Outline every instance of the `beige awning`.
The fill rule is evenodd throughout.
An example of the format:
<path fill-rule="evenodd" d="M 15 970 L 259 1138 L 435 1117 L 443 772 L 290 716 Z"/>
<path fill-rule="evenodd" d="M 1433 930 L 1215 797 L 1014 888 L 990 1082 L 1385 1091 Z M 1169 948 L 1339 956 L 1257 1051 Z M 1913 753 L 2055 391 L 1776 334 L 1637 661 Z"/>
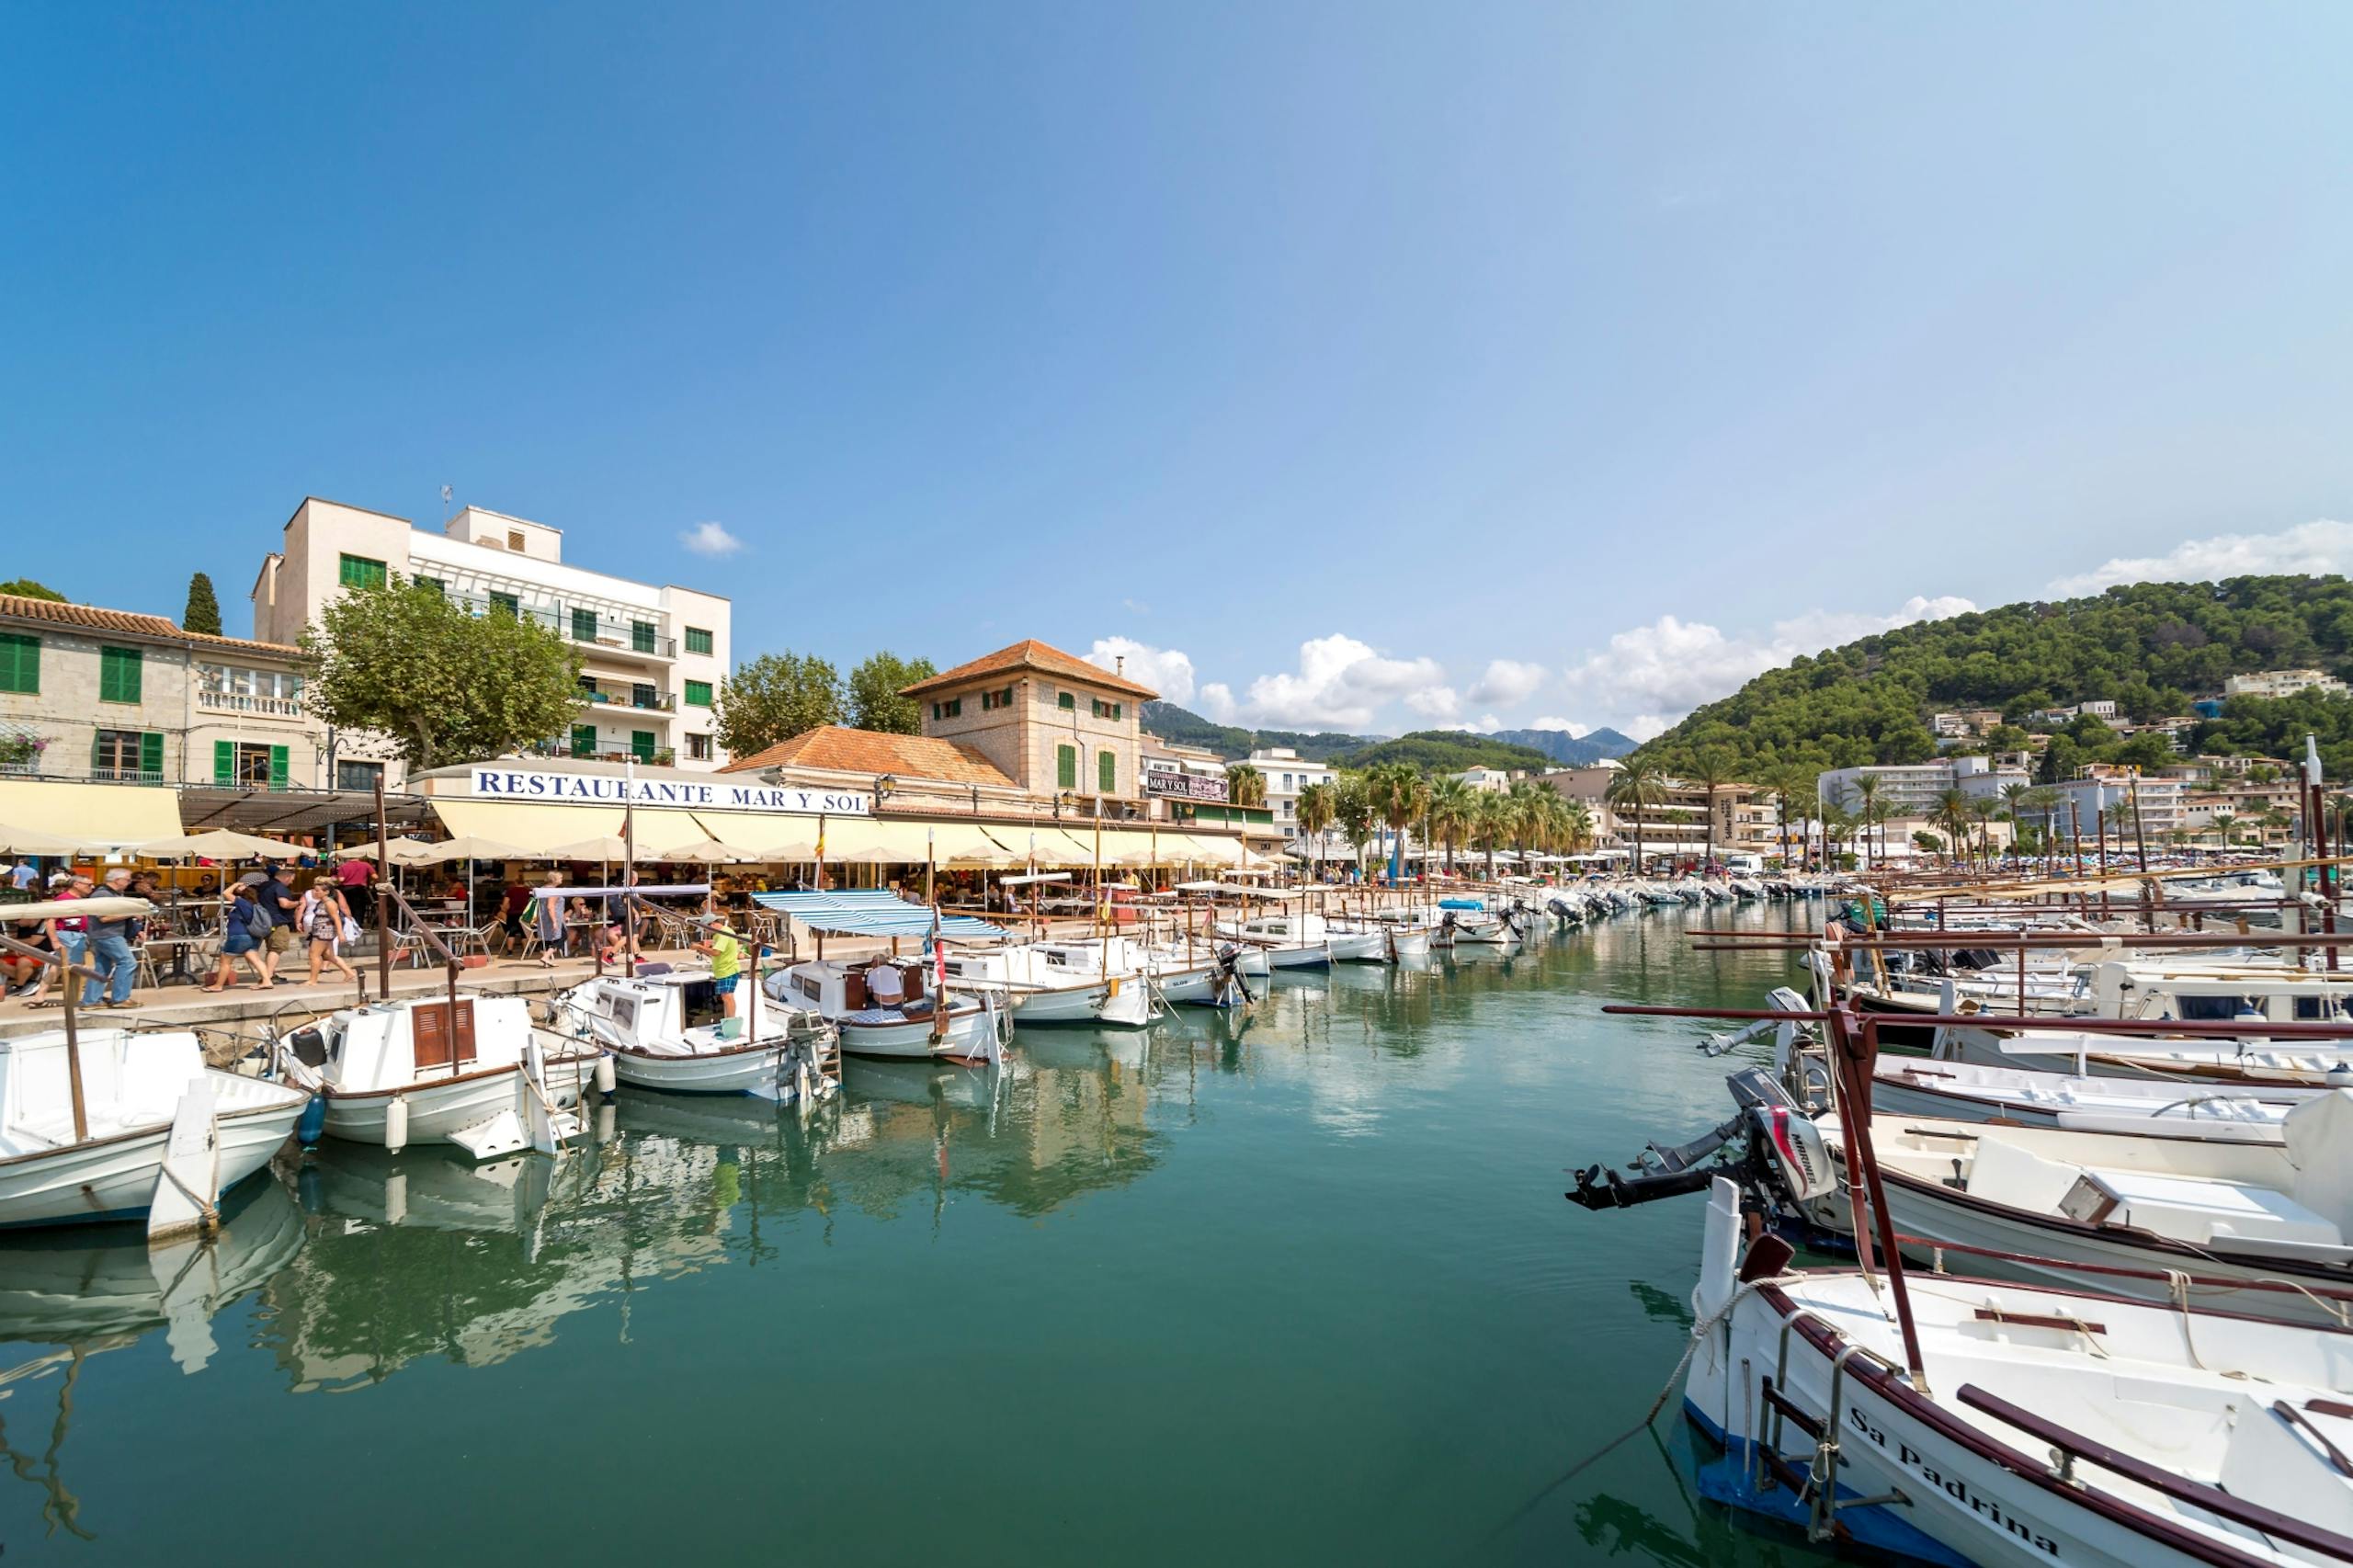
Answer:
<path fill-rule="evenodd" d="M 709 838 L 745 854 L 766 858 L 770 849 L 802 842 L 813 843 L 817 827 L 813 817 L 756 812 L 733 812 L 699 809 L 690 815 Z M 677 841 L 683 843 L 694 835 L 687 834 Z"/>
<path fill-rule="evenodd" d="M 118 849 L 144 841 L 176 836 L 183 833 L 176 790 L 166 788 L 24 780 L 0 780 L 0 821 L 27 833 L 74 843 L 85 849 Z"/>

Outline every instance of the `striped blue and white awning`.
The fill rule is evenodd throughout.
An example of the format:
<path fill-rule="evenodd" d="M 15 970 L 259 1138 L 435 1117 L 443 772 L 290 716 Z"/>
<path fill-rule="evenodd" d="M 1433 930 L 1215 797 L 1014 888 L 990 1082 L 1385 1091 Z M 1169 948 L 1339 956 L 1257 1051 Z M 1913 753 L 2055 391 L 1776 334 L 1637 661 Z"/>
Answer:
<path fill-rule="evenodd" d="M 933 927 L 933 913 L 928 906 L 906 901 L 884 891 L 845 890 L 827 892 L 791 892 L 754 893 L 753 900 L 762 907 L 786 915 L 814 931 L 872 937 L 928 937 Z M 955 940 L 992 939 L 1008 936 L 1006 930 L 984 920 L 964 915 L 943 915 L 938 918 L 941 936 Z"/>

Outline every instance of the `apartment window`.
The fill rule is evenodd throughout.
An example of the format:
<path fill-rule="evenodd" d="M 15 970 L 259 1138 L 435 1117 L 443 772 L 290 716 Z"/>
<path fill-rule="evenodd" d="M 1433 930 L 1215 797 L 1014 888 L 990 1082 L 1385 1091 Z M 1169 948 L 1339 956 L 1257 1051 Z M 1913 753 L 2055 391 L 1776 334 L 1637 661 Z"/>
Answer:
<path fill-rule="evenodd" d="M 0 632 L 0 692 L 35 694 L 40 691 L 40 639 L 35 635 Z"/>
<path fill-rule="evenodd" d="M 487 597 L 491 608 L 494 611 L 519 618 L 520 612 L 519 597 L 512 594 L 491 592 Z"/>
<path fill-rule="evenodd" d="M 100 699 L 107 702 L 137 703 L 142 699 L 143 657 L 141 650 L 105 646 L 101 650 Z"/>
<path fill-rule="evenodd" d="M 654 653 L 656 650 L 656 632 L 654 623 L 634 619 L 631 623 L 631 650 L 639 653 Z"/>
<path fill-rule="evenodd" d="M 654 732 L 641 731 L 631 731 L 631 751 L 638 762 L 651 763 L 655 756 L 657 737 Z"/>
<path fill-rule="evenodd" d="M 337 759 L 335 769 L 335 788 L 339 790 L 372 791 L 382 779 L 384 766 L 381 762 Z"/>
<path fill-rule="evenodd" d="M 709 733 L 690 733 L 688 737 L 688 757 L 693 760 L 705 761 L 713 759 L 712 738 Z"/>
<path fill-rule="evenodd" d="M 577 690 L 582 699 L 592 701 L 602 700 L 603 695 L 597 685 L 595 677 L 584 675 L 576 678 Z"/>
<path fill-rule="evenodd" d="M 594 642 L 597 635 L 598 619 L 596 610 L 574 608 L 571 613 L 571 634 L 574 641 Z"/>
<path fill-rule="evenodd" d="M 985 691 L 982 694 L 982 707 L 984 711 L 1005 709 L 1012 705 L 1014 699 L 1014 689 L 1010 685 L 998 690 Z"/>
<path fill-rule="evenodd" d="M 211 695 L 277 699 L 290 700 L 301 696 L 301 677 L 293 673 L 260 670 L 213 664 L 198 665 L 199 689 Z"/>
<path fill-rule="evenodd" d="M 413 580 L 415 585 L 425 588 L 438 596 L 446 596 L 446 583 L 442 579 L 426 576 L 416 576 Z"/>
<path fill-rule="evenodd" d="M 688 680 L 684 683 L 685 700 L 688 705 L 708 708 L 712 706 L 712 684 L 707 681 Z"/>
<path fill-rule="evenodd" d="M 651 710 L 659 707 L 659 693 L 654 686 L 644 683 L 632 683 L 631 702 L 633 707 L 642 710 Z"/>
<path fill-rule="evenodd" d="M 1117 793 L 1117 757 L 1113 751 L 1106 749 L 1099 751 L 1097 760 L 1097 792 L 1109 796 Z"/>
<path fill-rule="evenodd" d="M 526 549 L 525 536 L 521 530 L 508 530 L 506 536 L 506 546 L 511 551 L 523 552 Z"/>
<path fill-rule="evenodd" d="M 373 588 L 384 586 L 388 579 L 387 566 L 383 562 L 345 553 L 339 556 L 339 580 L 342 586 L 351 588 Z"/>
<path fill-rule="evenodd" d="M 1057 749 L 1057 784 L 1060 789 L 1076 789 L 1078 760 L 1077 749 L 1071 745 L 1059 745 Z"/>
<path fill-rule="evenodd" d="M 935 721 L 957 717 L 961 715 L 961 698 L 935 703 L 933 707 L 933 717 Z"/>
<path fill-rule="evenodd" d="M 597 731 L 595 725 L 576 725 L 572 728 L 570 747 L 572 755 L 576 757 L 593 756 L 597 750 Z"/>
<path fill-rule="evenodd" d="M 1075 711 L 1075 698 L 1074 693 L 1065 690 L 1058 693 L 1057 705 L 1060 710 L 1069 711 Z"/>
<path fill-rule="evenodd" d="M 120 780 L 160 779 L 164 767 L 162 733 L 101 730 L 94 737 L 92 758 L 92 777 L 99 779 Z"/>
<path fill-rule="evenodd" d="M 1122 717 L 1122 705 L 1118 703 L 1109 703 L 1098 699 L 1092 701 L 1092 713 L 1097 718 L 1116 721 Z"/>
<path fill-rule="evenodd" d="M 709 655 L 714 652 L 713 632 L 707 629 L 689 627 L 685 629 L 685 650 L 690 653 Z M 650 636 L 653 628 L 647 625 L 646 630 Z"/>

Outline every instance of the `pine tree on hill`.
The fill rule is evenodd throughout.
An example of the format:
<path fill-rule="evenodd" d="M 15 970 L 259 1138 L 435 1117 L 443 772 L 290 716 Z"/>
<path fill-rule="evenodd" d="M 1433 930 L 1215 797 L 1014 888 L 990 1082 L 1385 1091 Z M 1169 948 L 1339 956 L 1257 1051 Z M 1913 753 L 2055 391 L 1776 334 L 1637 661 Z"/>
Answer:
<path fill-rule="evenodd" d="M 188 586 L 187 603 L 181 622 L 182 630 L 193 633 L 217 636 L 222 634 L 221 613 L 213 585 L 208 574 L 200 571 L 193 574 Z"/>

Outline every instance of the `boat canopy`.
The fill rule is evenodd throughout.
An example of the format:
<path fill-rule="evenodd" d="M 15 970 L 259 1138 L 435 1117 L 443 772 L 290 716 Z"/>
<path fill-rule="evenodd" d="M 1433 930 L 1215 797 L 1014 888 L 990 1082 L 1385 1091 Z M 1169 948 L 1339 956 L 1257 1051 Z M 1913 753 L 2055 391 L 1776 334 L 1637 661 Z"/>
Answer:
<path fill-rule="evenodd" d="M 786 915 L 814 931 L 870 937 L 929 936 L 935 915 L 929 906 L 912 903 L 884 891 L 842 890 L 827 892 L 797 892 L 754 893 L 754 901 L 765 908 Z M 944 937 L 965 940 L 999 938 L 1010 935 L 1004 928 L 972 916 L 940 915 L 938 927 Z"/>

